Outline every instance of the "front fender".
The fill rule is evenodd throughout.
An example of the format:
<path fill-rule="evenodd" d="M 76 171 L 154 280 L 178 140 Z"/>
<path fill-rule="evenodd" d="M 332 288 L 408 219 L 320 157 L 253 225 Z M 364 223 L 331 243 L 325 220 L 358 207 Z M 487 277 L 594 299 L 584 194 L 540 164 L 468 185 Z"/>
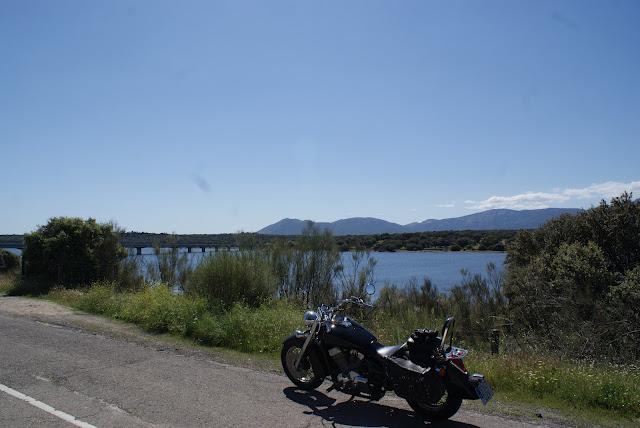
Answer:
<path fill-rule="evenodd" d="M 285 341 L 293 337 L 300 339 L 306 339 L 306 338 L 310 332 L 309 330 L 304 331 L 300 330 L 295 330 L 292 335 L 288 337 Z"/>
<path fill-rule="evenodd" d="M 309 357 L 315 376 L 325 377 L 329 372 L 322 349 L 316 341 L 312 341 L 307 348 L 306 353 Z M 301 347 L 304 342 L 310 333 L 309 329 L 306 331 L 296 330 L 293 334 L 286 338 L 283 343 L 283 348 L 288 343 L 292 342 Z"/>

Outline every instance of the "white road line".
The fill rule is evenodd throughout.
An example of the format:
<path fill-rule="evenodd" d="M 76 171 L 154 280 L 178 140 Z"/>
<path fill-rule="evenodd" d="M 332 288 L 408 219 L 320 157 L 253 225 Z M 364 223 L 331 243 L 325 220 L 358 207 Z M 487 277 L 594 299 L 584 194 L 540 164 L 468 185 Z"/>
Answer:
<path fill-rule="evenodd" d="M 0 391 L 7 393 L 9 395 L 24 401 L 40 409 L 76 426 L 84 428 L 96 428 L 95 426 L 77 419 L 73 416 L 64 412 L 58 410 L 46 404 L 0 383 Z"/>

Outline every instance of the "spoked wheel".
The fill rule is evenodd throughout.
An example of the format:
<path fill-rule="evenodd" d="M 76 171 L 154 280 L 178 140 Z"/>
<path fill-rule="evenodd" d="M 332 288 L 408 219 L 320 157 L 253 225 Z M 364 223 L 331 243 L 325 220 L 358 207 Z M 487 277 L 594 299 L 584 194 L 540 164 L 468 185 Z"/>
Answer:
<path fill-rule="evenodd" d="M 322 384 L 324 378 L 317 376 L 314 372 L 310 359 L 308 355 L 301 361 L 297 369 L 295 367 L 295 363 L 302 350 L 304 339 L 292 338 L 284 342 L 281 354 L 281 360 L 284 372 L 293 383 L 300 388 L 306 390 L 313 390 Z"/>
<path fill-rule="evenodd" d="M 419 401 L 407 400 L 408 403 L 413 410 L 424 419 L 428 421 L 436 421 L 448 419 L 453 416 L 460 409 L 462 402 L 462 398 L 458 395 L 452 393 L 447 389 L 442 397 L 437 402 Z"/>

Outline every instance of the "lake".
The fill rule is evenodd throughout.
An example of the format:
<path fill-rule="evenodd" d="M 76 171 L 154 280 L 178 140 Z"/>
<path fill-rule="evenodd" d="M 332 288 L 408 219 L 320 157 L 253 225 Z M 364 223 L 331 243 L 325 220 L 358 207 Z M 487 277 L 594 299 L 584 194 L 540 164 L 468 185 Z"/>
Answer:
<path fill-rule="evenodd" d="M 377 261 L 374 273 L 376 288 L 378 289 L 386 283 L 395 284 L 399 286 L 405 285 L 412 279 L 417 279 L 419 286 L 425 276 L 429 277 L 434 285 L 441 291 L 448 290 L 461 281 L 461 269 L 466 269 L 472 273 L 485 274 L 487 263 L 494 263 L 499 270 L 503 269 L 506 253 L 500 252 L 459 252 L 425 251 L 423 252 L 376 252 L 371 254 Z M 349 266 L 350 253 L 343 253 L 343 259 L 347 270 Z"/>
<path fill-rule="evenodd" d="M 386 283 L 402 286 L 406 284 L 413 278 L 420 283 L 425 276 L 429 277 L 433 283 L 441 291 L 445 291 L 458 284 L 461 278 L 460 269 L 466 269 L 472 273 L 484 274 L 487 263 L 494 263 L 499 270 L 503 269 L 506 253 L 500 252 L 462 252 L 426 251 L 422 252 L 375 252 L 370 255 L 377 260 L 375 271 L 375 285 L 378 290 Z M 131 256 L 140 258 L 143 264 L 151 262 L 155 257 L 152 248 L 144 248 L 142 256 Z M 202 258 L 203 253 L 195 252 L 188 255 L 194 265 Z M 351 253 L 345 251 L 342 255 L 347 272 L 350 266 Z"/>

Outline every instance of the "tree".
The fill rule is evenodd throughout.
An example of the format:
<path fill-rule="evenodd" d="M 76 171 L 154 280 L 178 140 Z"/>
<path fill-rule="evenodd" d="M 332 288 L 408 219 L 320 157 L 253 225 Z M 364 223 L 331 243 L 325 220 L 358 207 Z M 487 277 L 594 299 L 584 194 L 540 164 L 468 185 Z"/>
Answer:
<path fill-rule="evenodd" d="M 0 249 L 0 272 L 6 272 L 14 270 L 20 265 L 20 261 L 18 256 L 3 249 Z"/>
<path fill-rule="evenodd" d="M 279 295 L 288 298 L 299 299 L 306 305 L 330 302 L 336 298 L 336 292 L 333 281 L 340 268 L 340 254 L 330 231 L 326 230 L 321 231 L 311 222 L 307 222 L 302 234 L 299 238 L 292 242 L 288 243 L 281 241 L 274 242 L 270 249 L 272 264 L 279 283 Z"/>
<path fill-rule="evenodd" d="M 126 252 L 119 242 L 119 232 L 112 223 L 98 223 L 92 218 L 87 219 L 64 217 L 51 218 L 45 226 L 41 226 L 34 232 L 25 236 L 25 249 L 23 255 L 27 278 L 36 281 L 37 285 L 34 291 L 47 292 L 52 285 L 60 285 L 68 287 L 86 286 L 97 280 L 112 280 L 116 278 L 120 261 L 126 256 Z"/>
<path fill-rule="evenodd" d="M 634 339 L 635 349 L 640 349 L 638 332 L 632 333 L 636 328 L 633 312 L 624 309 L 624 305 L 632 305 L 637 295 L 637 270 L 640 265 L 640 202 L 633 200 L 631 194 L 624 193 L 619 197 L 613 198 L 610 203 L 602 201 L 600 205 L 573 216 L 562 216 L 547 223 L 537 231 L 521 231 L 508 246 L 505 295 L 508 299 L 509 315 L 515 323 L 514 327 L 548 348 L 566 352 L 576 356 L 628 358 L 629 354 L 621 345 Z"/>

